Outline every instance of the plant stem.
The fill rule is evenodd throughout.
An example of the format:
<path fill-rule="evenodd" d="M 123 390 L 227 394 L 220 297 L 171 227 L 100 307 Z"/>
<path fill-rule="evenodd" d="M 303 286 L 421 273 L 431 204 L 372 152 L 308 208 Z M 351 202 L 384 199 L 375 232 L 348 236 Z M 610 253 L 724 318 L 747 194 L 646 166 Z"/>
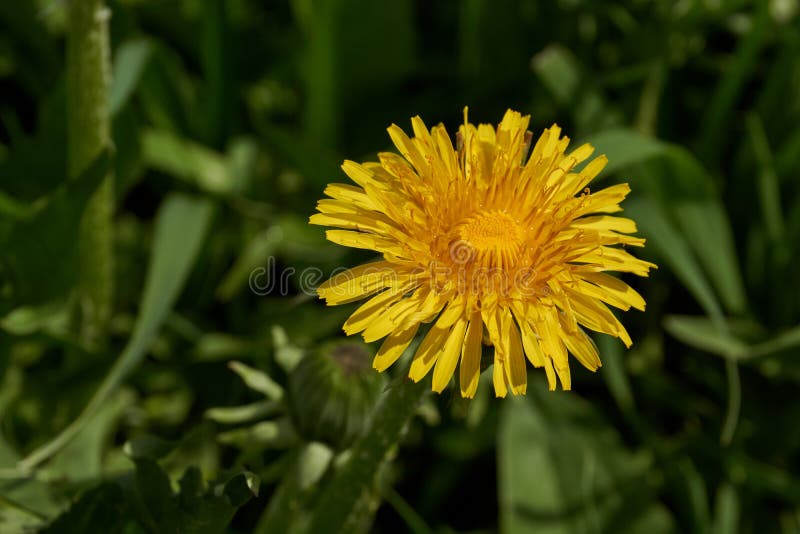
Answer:
<path fill-rule="evenodd" d="M 308 532 L 329 532 L 334 533 L 367 530 L 375 507 L 364 505 L 365 498 L 378 491 L 376 477 L 382 464 L 391 456 L 402 436 L 404 428 L 415 412 L 421 400 L 430 387 L 428 379 L 417 383 L 407 382 L 391 385 L 374 412 L 371 424 L 365 433 L 352 448 L 349 460 L 336 473 L 326 486 L 312 514 Z"/>
<path fill-rule="evenodd" d="M 103 0 L 70 0 L 69 25 L 67 40 L 67 131 L 69 177 L 74 180 L 104 149 L 111 147 L 110 121 L 108 102 L 111 69 L 108 24 L 110 13 Z M 80 227 L 78 244 L 80 260 L 79 278 L 77 285 L 77 304 L 81 339 L 88 348 L 97 348 L 104 344 L 112 309 L 113 287 L 113 233 L 112 220 L 114 199 L 112 175 L 110 171 L 87 204 Z"/>

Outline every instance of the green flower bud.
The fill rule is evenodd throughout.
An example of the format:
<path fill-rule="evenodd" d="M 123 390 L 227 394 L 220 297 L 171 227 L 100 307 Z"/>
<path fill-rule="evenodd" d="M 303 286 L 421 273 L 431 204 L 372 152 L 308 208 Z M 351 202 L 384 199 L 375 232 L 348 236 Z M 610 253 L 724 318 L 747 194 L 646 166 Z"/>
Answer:
<path fill-rule="evenodd" d="M 368 420 L 382 388 L 384 380 L 382 375 L 371 368 L 372 354 L 369 347 L 357 341 L 348 341 L 328 342 L 303 358 L 289 376 L 288 398 L 290 415 L 298 433 L 307 440 L 326 443 L 337 449 L 346 448 L 360 435 Z"/>

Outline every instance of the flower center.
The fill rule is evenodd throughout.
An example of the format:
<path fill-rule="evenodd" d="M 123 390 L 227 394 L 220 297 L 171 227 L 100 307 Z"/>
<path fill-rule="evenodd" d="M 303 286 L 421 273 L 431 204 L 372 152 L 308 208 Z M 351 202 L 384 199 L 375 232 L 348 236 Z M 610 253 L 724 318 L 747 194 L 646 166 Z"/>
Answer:
<path fill-rule="evenodd" d="M 505 210 L 491 210 L 480 212 L 461 221 L 454 229 L 455 238 L 450 244 L 450 251 L 451 259 L 457 263 L 466 263 L 475 260 L 487 267 L 507 267 L 516 260 L 519 255 L 524 237 L 524 233 L 515 220 Z"/>

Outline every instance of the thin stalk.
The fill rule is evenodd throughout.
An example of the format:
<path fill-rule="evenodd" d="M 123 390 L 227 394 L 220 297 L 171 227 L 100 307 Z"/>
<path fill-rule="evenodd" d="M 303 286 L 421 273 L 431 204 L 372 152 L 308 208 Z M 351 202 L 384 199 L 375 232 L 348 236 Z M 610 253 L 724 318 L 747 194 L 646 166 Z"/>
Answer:
<path fill-rule="evenodd" d="M 111 70 L 108 24 L 110 13 L 103 0 L 70 0 L 67 42 L 67 109 L 68 129 L 67 136 L 69 177 L 74 180 L 104 149 L 111 147 L 110 119 L 108 106 Z M 78 241 L 80 265 L 76 296 L 81 339 L 88 348 L 101 347 L 104 343 L 112 311 L 113 285 L 113 177 L 110 171 L 87 204 L 80 227 Z"/>
<path fill-rule="evenodd" d="M 374 512 L 374 507 L 364 505 L 364 498 L 376 491 L 375 479 L 380 467 L 392 454 L 401 439 L 405 426 L 412 417 L 424 395 L 430 387 L 428 379 L 417 383 L 407 382 L 395 384 L 388 389 L 373 415 L 372 422 L 365 434 L 352 447 L 348 462 L 340 468 L 326 486 L 315 508 L 312 512 L 308 532 L 350 532 L 369 523 L 371 518 L 366 516 Z"/>

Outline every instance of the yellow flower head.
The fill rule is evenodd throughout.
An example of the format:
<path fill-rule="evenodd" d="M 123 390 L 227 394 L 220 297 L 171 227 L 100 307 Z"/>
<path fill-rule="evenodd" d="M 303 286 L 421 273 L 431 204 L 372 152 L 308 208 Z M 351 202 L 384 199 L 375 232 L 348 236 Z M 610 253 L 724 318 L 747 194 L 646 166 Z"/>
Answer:
<path fill-rule="evenodd" d="M 317 290 L 330 306 L 368 298 L 343 325 L 347 335 L 361 333 L 367 343 L 386 337 L 374 360 L 373 367 L 382 372 L 396 361 L 412 341 L 422 323 L 433 323 L 419 346 L 411 364 L 409 376 L 419 382 L 433 367 L 433 389 L 439 393 L 447 386 L 460 360 L 460 394 L 472 398 L 477 388 L 483 342 L 494 346 L 493 383 L 497 396 L 526 393 L 527 375 L 525 357 L 536 367 L 544 367 L 551 390 L 556 388 L 556 375 L 565 390 L 571 387 L 568 352 L 593 372 L 601 365 L 597 349 L 584 328 L 615 336 L 630 347 L 631 337 L 605 304 L 625 310 L 646 307 L 641 295 L 606 271 L 629 272 L 645 277 L 655 265 L 638 259 L 616 245 L 644 246 L 644 239 L 628 235 L 637 231 L 633 220 L 607 215 L 621 210 L 619 204 L 630 191 L 628 184 L 618 184 L 593 193 L 586 186 L 608 162 L 604 156 L 595 157 L 579 171 L 575 168 L 594 152 L 588 143 L 567 154 L 568 137 L 561 137 L 558 125 L 545 130 L 531 149 L 529 118 L 509 109 L 498 126 L 469 124 L 466 110 L 454 146 L 442 124 L 429 131 L 419 116 L 412 119 L 413 139 L 394 124 L 387 131 L 402 157 L 393 153 L 379 153 L 379 162 L 357 163 L 345 160 L 342 169 L 357 185 L 329 184 L 310 223 L 338 228 L 326 231 L 328 240 L 345 246 L 374 250 L 384 259 L 336 274 Z"/>

